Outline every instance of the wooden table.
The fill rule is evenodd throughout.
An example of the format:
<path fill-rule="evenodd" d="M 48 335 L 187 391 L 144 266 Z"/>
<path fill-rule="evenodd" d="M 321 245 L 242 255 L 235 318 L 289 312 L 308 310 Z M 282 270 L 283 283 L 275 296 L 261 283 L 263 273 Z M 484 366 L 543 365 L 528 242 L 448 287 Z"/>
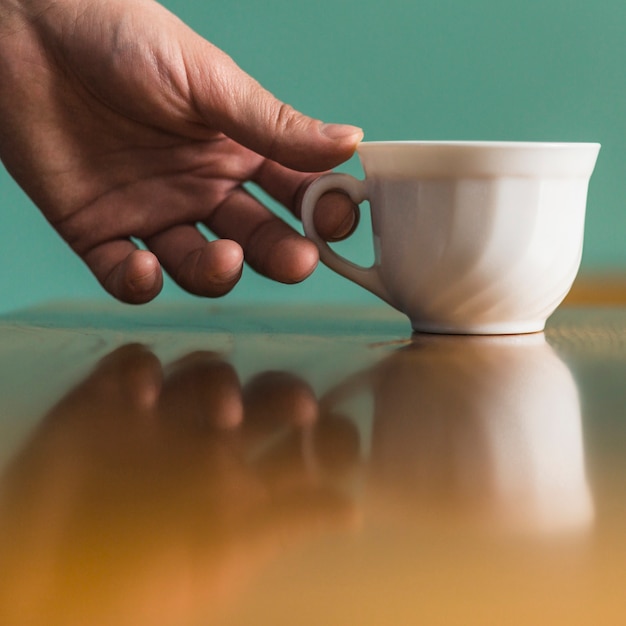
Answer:
<path fill-rule="evenodd" d="M 0 319 L 0 624 L 9 626 L 312 625 L 614 625 L 626 624 L 626 310 L 621 307 L 562 307 L 551 319 L 545 334 L 492 338 L 413 336 L 406 320 L 389 309 L 232 308 L 206 305 L 126 307 L 71 303 L 41 307 Z"/>

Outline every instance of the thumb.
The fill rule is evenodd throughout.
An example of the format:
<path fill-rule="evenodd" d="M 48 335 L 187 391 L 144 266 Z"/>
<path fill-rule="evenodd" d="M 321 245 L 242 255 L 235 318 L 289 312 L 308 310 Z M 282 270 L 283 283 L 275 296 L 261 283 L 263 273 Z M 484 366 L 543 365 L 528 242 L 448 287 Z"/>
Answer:
<path fill-rule="evenodd" d="M 206 123 L 253 151 L 290 168 L 303 171 L 320 171 L 331 169 L 350 158 L 363 137 L 363 131 L 358 127 L 340 124 L 326 124 L 303 114 L 279 100 L 239 67 L 229 56 L 209 43 L 211 64 L 210 76 L 190 81 L 195 104 Z M 198 71 L 206 66 L 206 56 L 203 64 L 193 64 Z"/>

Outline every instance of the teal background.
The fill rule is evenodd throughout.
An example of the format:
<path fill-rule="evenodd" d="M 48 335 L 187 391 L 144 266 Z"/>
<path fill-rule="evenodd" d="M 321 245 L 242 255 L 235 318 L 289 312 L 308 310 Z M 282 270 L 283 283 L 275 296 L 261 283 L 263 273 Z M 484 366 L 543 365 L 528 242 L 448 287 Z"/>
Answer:
<path fill-rule="evenodd" d="M 204 36 L 229 53 L 244 68 L 281 99 L 312 116 L 331 122 L 347 122 L 364 127 L 367 139 L 457 139 L 599 141 L 602 148 L 589 193 L 583 270 L 626 269 L 626 210 L 626 2 L 622 0 L 524 0 L 411 0 L 314 0 L 241 0 L 221 3 L 190 0 L 167 0 L 164 4 Z M 78 259 L 68 249 L 7 174 L 0 167 L 0 312 L 47 300 L 66 298 L 108 298 Z M 369 294 L 320 266 L 312 278 L 297 286 L 278 285 L 247 270 L 240 284 L 226 298 L 226 302 L 340 301 L 373 302 Z M 371 257 L 368 229 L 363 227 L 340 251 L 364 263 Z M 192 298 L 168 281 L 160 300 Z M 359 163 L 354 159 L 340 169 L 360 176 Z"/>

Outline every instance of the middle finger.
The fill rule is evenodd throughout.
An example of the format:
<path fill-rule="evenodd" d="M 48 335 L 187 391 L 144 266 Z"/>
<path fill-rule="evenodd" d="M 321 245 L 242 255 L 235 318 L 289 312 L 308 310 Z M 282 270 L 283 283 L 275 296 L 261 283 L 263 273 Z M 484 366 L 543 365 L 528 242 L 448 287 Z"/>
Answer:
<path fill-rule="evenodd" d="M 318 252 L 315 244 L 298 233 L 245 190 L 239 187 L 232 191 L 220 205 L 216 207 L 206 221 L 206 225 L 219 237 L 233 240 L 240 244 L 244 251 L 245 260 L 253 269 L 274 280 L 285 283 L 293 283 L 302 281 L 315 269 L 318 259 Z"/>

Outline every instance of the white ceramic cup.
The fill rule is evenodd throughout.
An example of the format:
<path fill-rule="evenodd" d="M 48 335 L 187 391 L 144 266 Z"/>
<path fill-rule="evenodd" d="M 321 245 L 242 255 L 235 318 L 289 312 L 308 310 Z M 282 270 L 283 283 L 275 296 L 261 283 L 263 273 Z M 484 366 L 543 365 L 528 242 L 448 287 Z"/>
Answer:
<path fill-rule="evenodd" d="M 595 143 L 455 142 L 363 142 L 357 150 L 365 173 L 364 181 L 339 172 L 323 175 L 308 188 L 303 200 L 302 219 L 306 235 L 319 246 L 321 260 L 333 270 L 369 290 L 409 317 L 414 330 L 424 332 L 478 334 L 513 334 L 539 331 L 570 289 L 581 261 L 588 184 L 601 146 Z M 324 192 L 343 190 L 356 204 L 369 200 L 376 260 L 369 269 L 353 263 L 336 253 L 317 233 L 313 218 L 315 205 Z"/>

